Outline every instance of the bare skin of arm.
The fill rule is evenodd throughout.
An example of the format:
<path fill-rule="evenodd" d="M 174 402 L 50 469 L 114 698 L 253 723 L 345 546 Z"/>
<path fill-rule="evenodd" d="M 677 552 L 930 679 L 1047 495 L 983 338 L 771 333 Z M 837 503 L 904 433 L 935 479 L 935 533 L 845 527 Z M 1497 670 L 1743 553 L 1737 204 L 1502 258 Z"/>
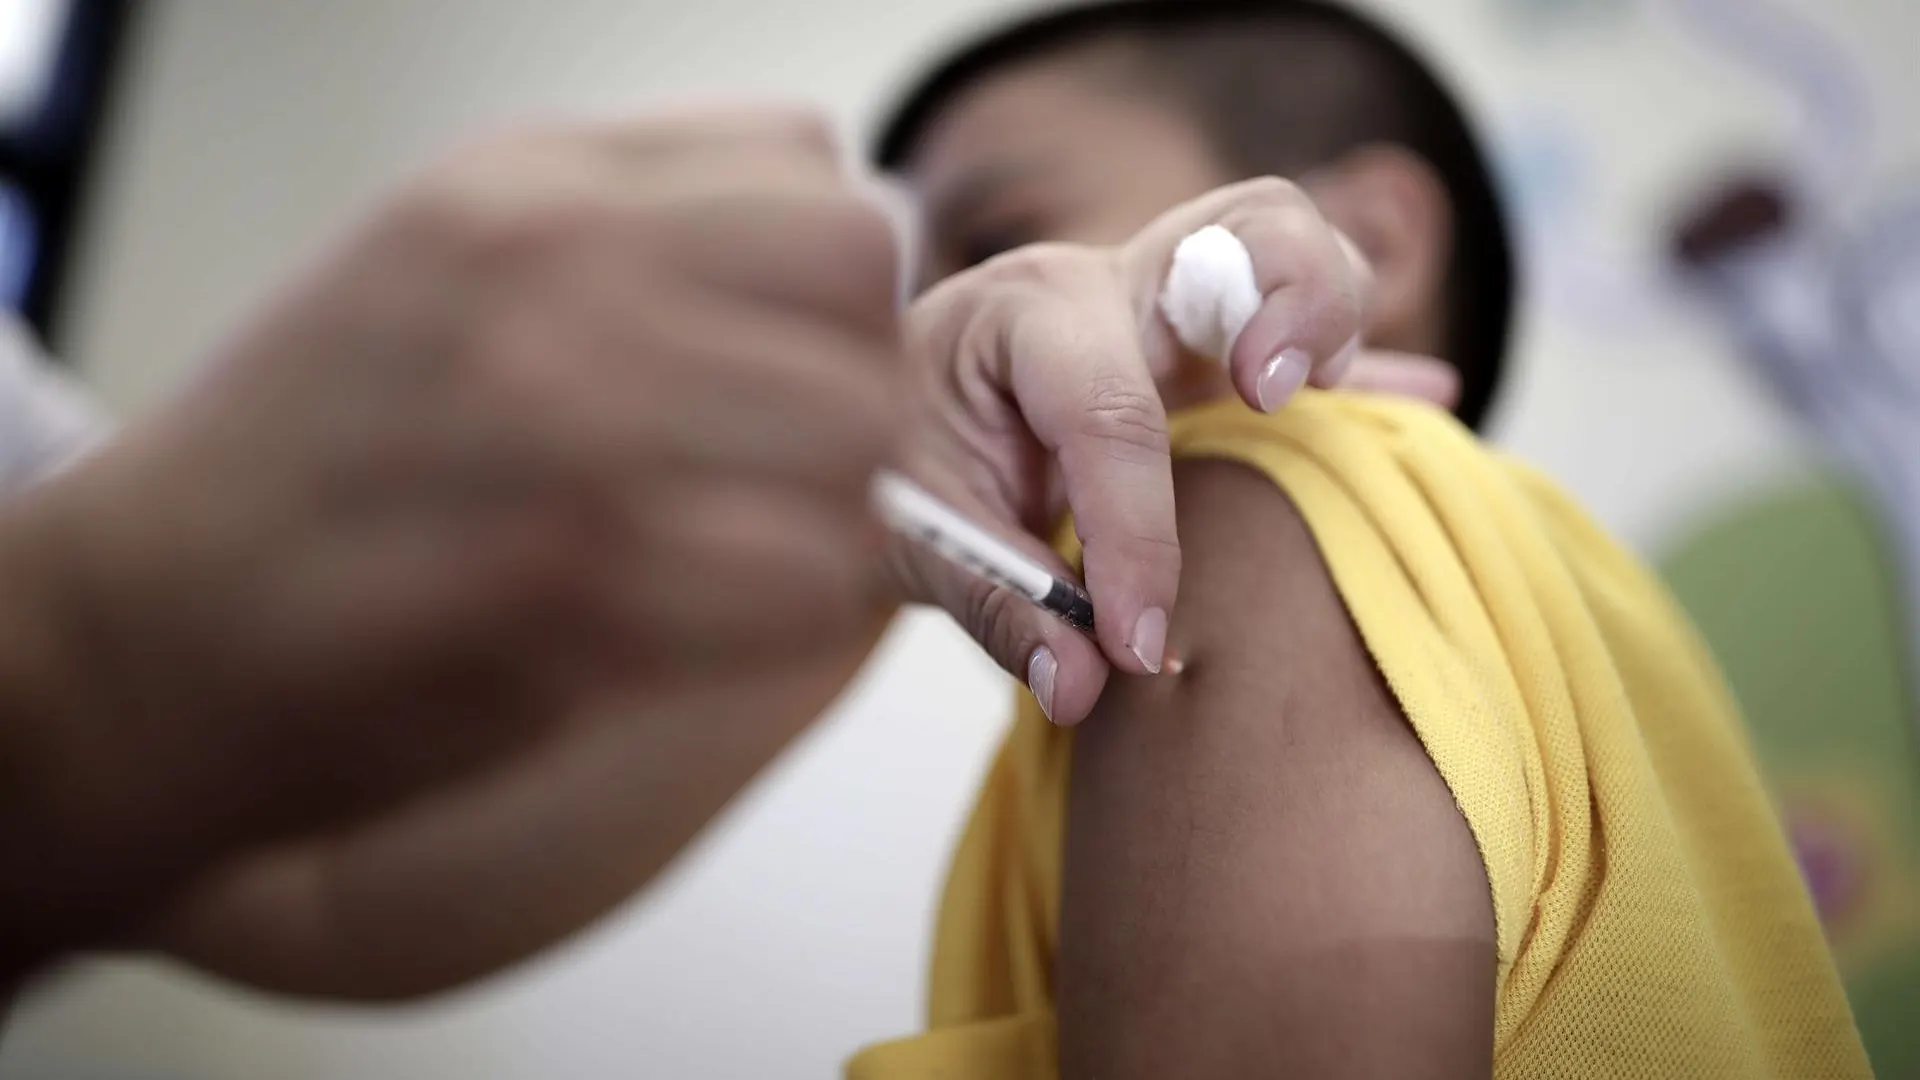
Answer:
<path fill-rule="evenodd" d="M 1184 571 L 1170 651 L 1186 660 L 1180 676 L 1117 679 L 1075 739 L 1058 970 L 1061 1074 L 1067 1080 L 1179 1076 L 1199 1080 L 1277 1076 L 1483 1078 L 1491 1074 L 1496 959 L 1492 907 L 1484 870 L 1466 822 L 1367 653 L 1298 510 L 1275 486 L 1239 464 L 1186 461 L 1175 466 Z"/>

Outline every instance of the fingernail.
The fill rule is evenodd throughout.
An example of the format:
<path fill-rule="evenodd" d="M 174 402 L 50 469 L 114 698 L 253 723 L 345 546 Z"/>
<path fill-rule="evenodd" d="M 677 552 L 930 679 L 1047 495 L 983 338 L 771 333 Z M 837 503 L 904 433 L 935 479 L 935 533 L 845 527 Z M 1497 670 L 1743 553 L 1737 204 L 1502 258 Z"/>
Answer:
<path fill-rule="evenodd" d="M 1356 334 L 1340 349 L 1323 369 L 1321 386 L 1332 387 L 1339 385 L 1350 369 L 1361 348 L 1361 338 Z"/>
<path fill-rule="evenodd" d="M 1029 688 L 1047 718 L 1051 723 L 1053 711 L 1053 696 L 1058 667 L 1056 659 L 1049 648 L 1043 645 L 1035 649 L 1030 659 L 1027 670 L 1027 680 Z"/>
<path fill-rule="evenodd" d="M 1311 363 L 1306 353 L 1298 348 L 1287 348 L 1270 361 L 1261 374 L 1257 388 L 1258 401 L 1262 411 L 1270 413 L 1285 403 L 1304 385 L 1311 370 Z"/>
<path fill-rule="evenodd" d="M 1138 617 L 1131 637 L 1128 642 L 1128 648 L 1151 674 L 1159 674 L 1161 670 L 1167 627 L 1167 616 L 1162 608 L 1148 608 Z"/>

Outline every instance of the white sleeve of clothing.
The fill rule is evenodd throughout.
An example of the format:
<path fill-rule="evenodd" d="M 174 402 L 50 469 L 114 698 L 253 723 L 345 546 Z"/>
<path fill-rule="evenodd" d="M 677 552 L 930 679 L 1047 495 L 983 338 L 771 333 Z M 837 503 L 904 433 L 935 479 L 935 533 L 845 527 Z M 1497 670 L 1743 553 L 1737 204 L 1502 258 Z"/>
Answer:
<path fill-rule="evenodd" d="M 73 379 L 53 366 L 28 330 L 10 315 L 0 311 L 0 495 L 13 492 L 66 465 L 95 445 L 110 429 L 105 415 Z"/>

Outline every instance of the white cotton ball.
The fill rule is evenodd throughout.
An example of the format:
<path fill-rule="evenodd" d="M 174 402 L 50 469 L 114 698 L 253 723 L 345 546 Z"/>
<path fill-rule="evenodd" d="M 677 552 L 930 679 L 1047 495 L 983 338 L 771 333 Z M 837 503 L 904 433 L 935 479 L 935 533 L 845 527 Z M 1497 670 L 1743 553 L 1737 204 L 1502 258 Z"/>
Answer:
<path fill-rule="evenodd" d="M 1226 363 L 1238 335 L 1259 309 L 1261 301 L 1250 253 L 1243 243 L 1229 230 L 1217 224 L 1204 227 L 1186 237 L 1176 249 L 1160 303 L 1162 311 L 1184 347 Z"/>

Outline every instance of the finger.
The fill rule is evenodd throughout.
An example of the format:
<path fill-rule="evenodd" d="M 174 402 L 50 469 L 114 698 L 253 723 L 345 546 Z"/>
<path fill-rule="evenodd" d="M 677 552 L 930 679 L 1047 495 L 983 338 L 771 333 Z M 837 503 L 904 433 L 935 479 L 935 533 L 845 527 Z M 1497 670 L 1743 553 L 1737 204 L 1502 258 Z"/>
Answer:
<path fill-rule="evenodd" d="M 739 306 L 757 300 L 841 320 L 866 333 L 891 338 L 897 333 L 900 247 L 887 211 L 863 189 L 838 185 L 828 189 L 783 192 L 777 195 L 752 192 L 706 194 L 699 210 L 653 230 L 648 238 L 670 255 L 681 278 L 709 285 L 720 301 Z M 710 327 L 716 336 L 731 333 L 730 323 L 721 320 Z M 628 284 L 658 290 L 660 283 Z"/>
<path fill-rule="evenodd" d="M 1310 380 L 1331 386 L 1357 348 L 1373 281 L 1364 259 L 1320 214 L 1301 189 L 1283 180 L 1264 178 L 1231 185 L 1166 213 L 1122 249 L 1122 263 L 1136 315 L 1150 331 L 1145 342 L 1149 367 L 1161 376 L 1172 371 L 1186 351 L 1197 351 L 1226 362 L 1236 391 L 1252 406 L 1271 412 Z"/>
<path fill-rule="evenodd" d="M 1460 372 L 1450 364 L 1434 358 L 1409 354 L 1369 350 L 1360 353 L 1339 383 L 1342 388 L 1419 399 L 1444 409 L 1451 409 L 1457 402 L 1461 387 Z"/>
<path fill-rule="evenodd" d="M 629 507 L 629 555 L 607 593 L 606 623 L 630 661 L 651 668 L 687 664 L 740 666 L 776 656 L 806 655 L 870 631 L 889 609 L 886 600 L 874 587 L 872 569 L 885 538 L 869 516 L 774 485 L 722 484 L 691 476 L 674 490 L 650 492 L 647 501 Z"/>
<path fill-rule="evenodd" d="M 891 557 L 910 598 L 943 607 L 1002 668 L 1028 686 L 1045 714 L 1056 724 L 1073 725 L 1089 714 L 1107 680 L 1109 666 L 1096 642 L 1008 588 L 997 586 L 963 570 L 915 540 L 895 537 Z M 1053 574 L 1071 579 L 1071 571 L 1058 556 L 1030 537 L 1002 538 Z M 975 521 L 989 520 L 984 508 L 961 499 L 952 500 L 956 509 Z"/>
<path fill-rule="evenodd" d="M 901 373 L 893 334 L 876 334 L 844 320 L 767 302 L 745 303 L 695 281 L 659 285 L 651 309 L 670 308 L 680 316 L 672 321 L 636 317 L 631 296 L 648 282 L 587 266 L 566 286 L 573 304 L 524 333 L 525 343 L 491 352 L 473 384 L 492 404 L 463 412 L 462 422 L 421 432 L 424 439 L 487 447 L 501 463 L 540 462 L 565 471 L 611 480 L 615 487 L 693 472 L 760 478 L 836 495 L 847 504 L 865 507 L 867 474 L 897 451 L 901 426 L 897 393 Z"/>
<path fill-rule="evenodd" d="M 696 153 L 704 157 L 718 151 L 776 152 L 795 161 L 839 171 L 844 161 L 841 143 L 832 121 L 820 110 L 791 102 L 712 101 L 690 104 L 585 126 L 583 130 L 599 148 L 621 161 L 658 163 L 661 157 Z"/>
<path fill-rule="evenodd" d="M 896 354 L 890 347 L 837 322 L 761 308 L 727 310 L 732 324 L 725 339 L 686 343 L 671 371 L 610 374 L 603 386 L 630 390 L 623 419 L 617 398 L 600 398 L 599 418 L 610 439 L 623 439 L 629 453 L 618 464 L 655 471 L 695 470 L 792 484 L 864 506 L 870 473 L 896 455 L 902 436 Z M 651 432 L 640 430 L 635 422 L 642 414 L 658 426 Z"/>
<path fill-rule="evenodd" d="M 915 268 L 920 265 L 925 241 L 921 226 L 922 217 L 913 190 L 896 176 L 869 175 L 855 180 L 856 192 L 871 205 L 878 209 L 888 224 L 893 245 L 896 310 L 905 308 L 913 298 L 916 281 Z"/>
<path fill-rule="evenodd" d="M 1121 671 L 1158 673 L 1180 574 L 1167 418 L 1156 387 L 1140 351 L 1137 325 L 1118 292 L 1111 260 L 1090 258 L 1072 281 L 1003 309 L 1008 331 L 999 337 L 1002 386 L 1008 386 L 1036 440 L 1055 458 L 1084 553 L 1084 577 L 1098 613 L 1097 636 L 1104 653 Z"/>
<path fill-rule="evenodd" d="M 852 511 L 865 511 L 870 473 L 897 456 L 899 439 L 889 400 L 872 381 L 811 378 L 727 396 L 726 383 L 748 380 L 744 374 L 737 380 L 652 380 L 622 385 L 617 377 L 607 379 L 601 394 L 584 396 L 573 390 L 554 391 L 549 402 L 518 402 L 512 412 L 443 426 L 421 436 L 424 446 L 476 447 L 470 481 L 483 496 L 489 488 L 507 492 L 557 485 L 590 499 L 613 498 L 694 479 L 713 484 L 751 483 L 772 485 Z"/>
<path fill-rule="evenodd" d="M 1377 282 L 1371 262 L 1357 244 L 1343 232 L 1329 223 L 1328 227 L 1339 247 L 1358 294 L 1359 314 L 1359 327 L 1353 336 L 1348 338 L 1328 362 L 1316 365 L 1309 380 L 1310 384 L 1322 388 L 1341 386 L 1363 349 L 1362 340 L 1372 319 L 1372 304 Z"/>
<path fill-rule="evenodd" d="M 1222 222 L 1248 247 L 1264 297 L 1259 310 L 1236 338 L 1228 363 L 1243 397 L 1251 385 L 1254 404 L 1268 412 L 1281 406 L 1305 383 L 1331 387 L 1359 351 L 1372 275 L 1352 247 L 1309 205 L 1270 213 L 1257 206 L 1241 206 L 1238 221 Z"/>
<path fill-rule="evenodd" d="M 757 109 L 708 108 L 634 121 L 588 125 L 574 130 L 573 146 L 597 180 L 635 205 L 651 207 L 701 203 L 730 197 L 804 193 L 847 196 L 864 193 L 829 122 L 808 110 L 790 107 Z"/>

